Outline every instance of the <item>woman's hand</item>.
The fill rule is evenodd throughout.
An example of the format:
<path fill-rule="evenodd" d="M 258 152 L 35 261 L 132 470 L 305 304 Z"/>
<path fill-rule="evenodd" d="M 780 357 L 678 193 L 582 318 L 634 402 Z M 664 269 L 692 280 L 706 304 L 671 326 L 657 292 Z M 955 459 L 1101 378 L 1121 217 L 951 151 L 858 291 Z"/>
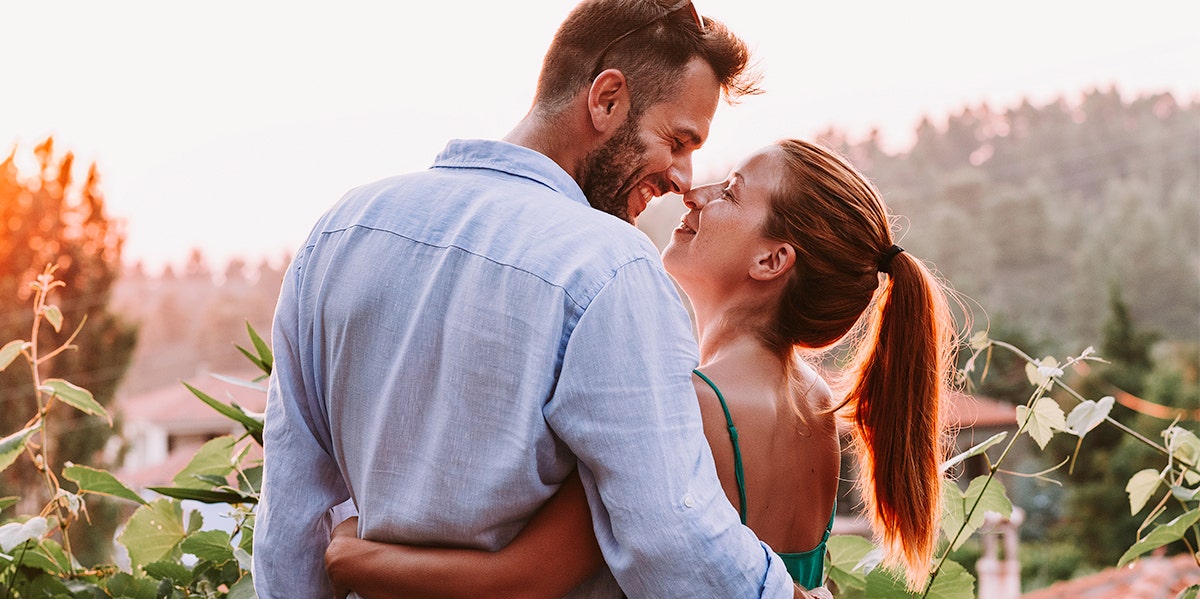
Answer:
<path fill-rule="evenodd" d="M 825 587 L 819 587 L 812 589 L 805 589 L 796 584 L 795 589 L 795 599 L 833 599 L 831 592 Z"/>
<path fill-rule="evenodd" d="M 345 599 L 352 589 L 342 582 L 343 572 L 343 566 L 347 561 L 347 546 L 350 539 L 357 539 L 357 517 L 350 517 L 337 525 L 332 532 L 330 542 L 325 554 L 325 562 L 337 599 Z"/>

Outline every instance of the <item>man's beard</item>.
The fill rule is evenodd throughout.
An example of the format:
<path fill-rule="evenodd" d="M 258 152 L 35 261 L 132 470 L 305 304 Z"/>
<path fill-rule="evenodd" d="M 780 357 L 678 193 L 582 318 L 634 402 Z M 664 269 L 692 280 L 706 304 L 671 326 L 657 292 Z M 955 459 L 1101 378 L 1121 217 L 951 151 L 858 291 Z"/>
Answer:
<path fill-rule="evenodd" d="M 593 208 L 606 212 L 632 224 L 636 217 L 629 214 L 629 195 L 635 182 L 627 180 L 631 178 L 645 154 L 646 148 L 637 136 L 641 118 L 631 114 L 610 139 L 582 159 L 576 169 L 578 181 L 584 194 Z"/>

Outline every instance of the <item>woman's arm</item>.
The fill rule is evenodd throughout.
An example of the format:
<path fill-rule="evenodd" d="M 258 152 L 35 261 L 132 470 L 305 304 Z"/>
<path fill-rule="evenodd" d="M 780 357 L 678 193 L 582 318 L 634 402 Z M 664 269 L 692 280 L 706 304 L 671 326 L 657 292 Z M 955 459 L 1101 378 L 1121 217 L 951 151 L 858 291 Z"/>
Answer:
<path fill-rule="evenodd" d="M 357 539 L 355 518 L 343 523 L 335 530 L 326 554 L 326 567 L 335 586 L 341 590 L 351 589 L 367 599 L 382 599 L 392 597 L 468 597 L 493 596 L 537 598 L 562 596 L 585 580 L 604 563 L 593 531 L 590 513 L 581 483 L 576 473 L 570 477 L 559 490 L 531 519 L 520 533 L 504 548 L 496 552 L 464 549 L 416 547 Z"/>

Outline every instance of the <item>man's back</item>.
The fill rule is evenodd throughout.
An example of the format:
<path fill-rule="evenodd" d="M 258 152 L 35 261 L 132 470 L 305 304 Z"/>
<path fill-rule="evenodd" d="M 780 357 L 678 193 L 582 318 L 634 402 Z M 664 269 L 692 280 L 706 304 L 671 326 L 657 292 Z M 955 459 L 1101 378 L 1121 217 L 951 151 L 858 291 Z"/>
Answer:
<path fill-rule="evenodd" d="M 551 432 L 541 411 L 553 394 L 566 339 L 593 295 L 624 263 L 647 259 L 648 248 L 634 239 L 641 235 L 617 219 L 570 200 L 546 187 L 496 170 L 437 167 L 429 171 L 378 183 L 352 192 L 322 225 L 325 232 L 305 252 L 300 285 L 301 327 L 313 327 L 309 348 L 301 337 L 301 353 L 312 355 L 312 380 L 329 415 L 332 448 L 358 505 L 362 537 L 387 542 L 454 544 L 495 550 L 505 544 L 574 467 L 574 456 Z"/>

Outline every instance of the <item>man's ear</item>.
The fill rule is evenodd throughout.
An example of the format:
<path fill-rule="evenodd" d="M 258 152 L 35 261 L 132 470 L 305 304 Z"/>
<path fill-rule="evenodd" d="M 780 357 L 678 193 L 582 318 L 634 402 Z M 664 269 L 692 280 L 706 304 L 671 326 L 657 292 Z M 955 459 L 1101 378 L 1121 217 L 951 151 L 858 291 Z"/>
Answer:
<path fill-rule="evenodd" d="M 775 280 L 788 274 L 795 264 L 797 258 L 795 249 L 788 243 L 773 241 L 769 245 L 765 245 L 755 257 L 755 261 L 752 265 L 749 274 L 754 280 L 767 281 Z"/>
<path fill-rule="evenodd" d="M 595 79 L 589 89 L 588 98 L 588 107 L 592 125 L 599 133 L 607 133 L 616 129 L 626 118 L 630 109 L 629 90 L 626 79 L 623 73 L 616 69 L 607 69 L 599 74 Z"/>

